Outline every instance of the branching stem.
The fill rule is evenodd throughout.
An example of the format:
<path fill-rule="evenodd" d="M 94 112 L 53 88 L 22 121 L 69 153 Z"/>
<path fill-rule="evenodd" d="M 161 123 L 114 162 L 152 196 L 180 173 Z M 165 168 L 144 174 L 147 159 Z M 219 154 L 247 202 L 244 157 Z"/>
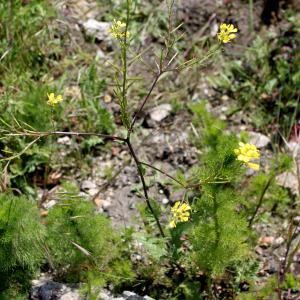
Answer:
<path fill-rule="evenodd" d="M 162 174 L 171 179 L 177 183 L 184 188 L 186 188 L 186 186 L 174 177 L 169 174 L 166 172 L 160 169 L 155 167 L 156 166 L 151 165 L 148 163 L 144 162 L 140 162 L 141 164 L 153 169 L 154 170 Z"/>
<path fill-rule="evenodd" d="M 165 235 L 159 220 L 153 208 L 152 208 L 148 194 L 148 189 L 145 180 L 143 172 L 142 164 L 139 160 L 131 144 L 130 139 L 131 138 L 127 138 L 126 141 L 127 144 L 132 157 L 133 157 L 134 160 L 137 168 L 140 179 L 142 183 L 143 189 L 144 194 L 147 205 L 151 213 L 155 219 L 156 223 L 162 237 L 165 238 Z"/>
<path fill-rule="evenodd" d="M 161 70 L 160 70 L 157 75 L 156 75 L 148 92 L 146 96 L 141 104 L 135 113 L 134 113 L 132 121 L 128 132 L 129 136 L 132 131 L 134 126 L 137 119 L 137 118 L 143 109 L 146 103 L 150 97 L 159 79 L 164 72 Z"/>

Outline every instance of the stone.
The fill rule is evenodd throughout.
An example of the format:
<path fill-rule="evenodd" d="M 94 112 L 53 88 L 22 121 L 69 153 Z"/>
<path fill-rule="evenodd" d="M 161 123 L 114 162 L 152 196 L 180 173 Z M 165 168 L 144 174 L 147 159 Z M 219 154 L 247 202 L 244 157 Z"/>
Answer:
<path fill-rule="evenodd" d="M 97 187 L 97 185 L 93 182 L 90 180 L 84 180 L 81 185 L 81 188 L 84 190 L 96 189 Z"/>
<path fill-rule="evenodd" d="M 276 238 L 273 245 L 275 247 L 279 247 L 281 245 L 285 242 L 284 238 L 280 236 L 281 237 Z"/>
<path fill-rule="evenodd" d="M 100 61 L 107 58 L 106 57 L 106 56 L 104 52 L 100 49 L 98 49 L 96 55 L 96 60 L 100 60 Z"/>
<path fill-rule="evenodd" d="M 293 221 L 295 225 L 298 225 L 299 227 L 300 223 L 300 216 L 295 216 L 297 217 L 294 217 Z"/>
<path fill-rule="evenodd" d="M 64 90 L 64 95 L 65 97 L 69 97 L 73 99 L 81 99 L 82 97 L 81 90 L 79 86 L 74 85 L 72 86 L 66 87 L 65 92 Z"/>
<path fill-rule="evenodd" d="M 278 272 L 278 263 L 273 260 L 271 260 L 268 264 L 266 268 L 264 269 L 270 274 L 274 274 Z"/>
<path fill-rule="evenodd" d="M 259 149 L 261 149 L 267 147 L 271 142 L 270 138 L 265 135 L 261 134 L 262 133 L 252 132 L 248 132 L 249 136 L 249 143 L 253 144 Z"/>
<path fill-rule="evenodd" d="M 255 251 L 258 255 L 262 255 L 263 253 L 263 249 L 261 247 L 257 246 L 255 247 Z"/>
<path fill-rule="evenodd" d="M 151 110 L 149 115 L 150 115 L 151 120 L 156 122 L 160 122 L 164 119 L 170 114 L 172 110 L 172 106 L 169 104 L 161 104 Z"/>
<path fill-rule="evenodd" d="M 148 296 L 140 296 L 133 292 L 128 291 L 124 291 L 121 295 L 113 296 L 111 292 L 105 289 L 103 289 L 100 293 L 99 295 L 100 299 L 105 300 L 156 300 Z"/>
<path fill-rule="evenodd" d="M 94 201 L 98 209 L 101 209 L 106 210 L 111 206 L 111 202 L 107 200 L 105 200 L 103 199 L 98 196 L 98 197 L 95 198 Z"/>
<path fill-rule="evenodd" d="M 162 200 L 162 204 L 167 205 L 169 202 L 170 201 L 166 198 L 163 198 Z"/>
<path fill-rule="evenodd" d="M 272 236 L 263 236 L 259 238 L 258 243 L 262 248 L 266 248 L 270 246 L 274 243 L 275 238 Z"/>
<path fill-rule="evenodd" d="M 70 146 L 72 143 L 71 138 L 67 136 L 63 136 L 65 137 L 58 138 L 57 141 L 58 144 L 61 144 Z"/>
<path fill-rule="evenodd" d="M 100 191 L 99 190 L 98 188 L 92 188 L 88 190 L 87 189 L 87 193 L 91 196 L 94 197 L 96 195 L 98 195 L 96 194 Z"/>
<path fill-rule="evenodd" d="M 297 173 L 297 167 L 295 162 L 294 165 L 291 171 L 287 171 L 282 173 L 277 176 L 276 177 L 277 184 L 280 186 L 290 189 L 291 193 L 296 196 L 299 195 L 299 191 L 300 187 L 299 186 L 299 182 Z M 298 169 L 300 169 L 300 163 L 298 160 L 297 165 L 298 163 Z"/>
<path fill-rule="evenodd" d="M 285 146 L 287 150 L 292 156 L 294 158 L 300 157 L 300 139 L 297 141 L 291 141 L 287 143 L 286 144 Z"/>
<path fill-rule="evenodd" d="M 32 290 L 30 299 L 33 300 L 51 300 L 55 299 L 66 300 L 83 300 L 83 296 L 80 296 L 79 289 L 72 287 L 68 285 L 52 281 L 51 279 L 47 279 L 42 277 L 40 280 L 36 280 L 32 281 L 33 287 L 32 285 Z"/>
<path fill-rule="evenodd" d="M 111 28 L 111 23 L 107 22 L 100 22 L 94 19 L 88 19 L 87 21 L 82 24 L 86 35 L 91 38 L 94 38 L 99 41 L 104 41 L 109 43 L 110 44 L 112 40 L 111 36 L 109 32 L 110 26 Z"/>

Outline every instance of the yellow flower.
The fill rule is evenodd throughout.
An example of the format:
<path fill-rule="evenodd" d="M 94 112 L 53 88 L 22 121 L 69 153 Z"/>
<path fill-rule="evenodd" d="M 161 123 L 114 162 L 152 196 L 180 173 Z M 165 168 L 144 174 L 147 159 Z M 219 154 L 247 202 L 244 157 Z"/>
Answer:
<path fill-rule="evenodd" d="M 124 32 L 126 25 L 126 24 L 120 21 L 118 21 L 114 20 L 112 25 L 109 31 L 114 38 L 119 39 L 123 39 L 125 36 L 126 34 L 126 37 L 129 37 L 130 33 L 128 31 Z"/>
<path fill-rule="evenodd" d="M 226 24 L 224 23 L 220 25 L 220 31 L 217 35 L 220 42 L 227 43 L 229 42 L 236 37 L 237 28 L 233 27 L 235 26 L 231 24 Z"/>
<path fill-rule="evenodd" d="M 180 201 L 177 201 L 173 207 L 172 206 L 171 211 L 173 215 L 171 222 L 169 224 L 170 227 L 173 228 L 177 226 L 175 225 L 179 222 L 186 222 L 188 221 L 190 216 L 190 212 L 189 212 L 191 209 L 189 205 L 190 204 L 184 203 L 180 204 Z"/>
<path fill-rule="evenodd" d="M 47 103 L 52 106 L 54 106 L 58 103 L 62 101 L 63 101 L 63 99 L 61 95 L 57 95 L 56 98 L 54 93 L 52 93 L 48 94 L 47 92 L 48 99 Z"/>
<path fill-rule="evenodd" d="M 256 160 L 260 158 L 260 153 L 258 149 L 257 149 L 255 145 L 247 143 L 247 144 L 241 142 L 239 143 L 239 147 L 238 149 L 234 149 L 235 154 L 237 155 L 237 159 L 240 161 L 244 162 L 248 167 L 256 171 L 260 170 L 259 169 L 259 164 L 257 163 L 252 162 L 252 160 Z"/>

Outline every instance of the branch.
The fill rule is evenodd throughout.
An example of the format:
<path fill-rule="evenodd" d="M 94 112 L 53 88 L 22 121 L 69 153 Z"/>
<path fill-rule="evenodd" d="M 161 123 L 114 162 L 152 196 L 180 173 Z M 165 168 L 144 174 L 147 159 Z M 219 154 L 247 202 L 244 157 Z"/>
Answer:
<path fill-rule="evenodd" d="M 14 133 L 8 133 L 4 135 L 9 136 L 34 136 L 39 138 L 42 137 L 46 137 L 52 135 L 57 135 L 86 136 L 96 136 L 101 137 L 107 139 L 114 140 L 112 141 L 117 140 L 125 142 L 125 139 L 121 137 L 104 134 L 89 132 L 72 132 L 58 131 L 40 132 L 36 131 L 32 131 L 26 130 L 26 131 Z"/>
<path fill-rule="evenodd" d="M 144 195 L 146 200 L 147 205 L 151 213 L 154 217 L 159 230 L 162 237 L 165 238 L 165 235 L 159 220 L 156 214 L 151 205 L 150 200 L 148 194 L 148 190 L 143 173 L 142 166 L 141 168 L 142 164 L 139 160 L 132 146 L 129 138 L 127 138 L 126 142 L 137 167 L 138 173 L 142 183 Z"/>
<path fill-rule="evenodd" d="M 170 175 L 164 171 L 155 167 L 156 166 L 153 166 L 145 162 L 140 162 L 140 164 L 144 165 L 157 171 L 171 179 L 177 183 L 184 188 L 186 188 L 186 186 L 174 177 Z"/>
<path fill-rule="evenodd" d="M 154 79 L 152 84 L 146 96 L 140 106 L 134 114 L 133 119 L 132 121 L 128 132 L 131 133 L 135 124 L 137 117 L 140 114 L 149 98 L 151 95 L 159 79 L 164 72 L 161 69 Z"/>

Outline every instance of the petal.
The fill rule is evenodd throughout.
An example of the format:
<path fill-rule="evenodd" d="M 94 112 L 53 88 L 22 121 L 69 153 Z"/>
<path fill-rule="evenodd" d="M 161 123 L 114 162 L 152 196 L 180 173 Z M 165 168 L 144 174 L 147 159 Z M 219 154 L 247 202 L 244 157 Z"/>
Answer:
<path fill-rule="evenodd" d="M 55 98 L 54 93 L 50 93 L 50 96 L 48 93 L 48 96 L 49 100 L 53 100 Z"/>
<path fill-rule="evenodd" d="M 189 212 L 186 212 L 180 216 L 183 217 L 188 217 L 186 218 L 190 217 L 190 213 Z"/>
<path fill-rule="evenodd" d="M 171 228 L 175 228 L 176 226 L 176 224 L 174 220 L 172 220 L 169 224 L 169 225 Z"/>
<path fill-rule="evenodd" d="M 173 211 L 177 211 L 180 204 L 180 201 L 177 201 L 174 205 L 171 210 Z"/>
<path fill-rule="evenodd" d="M 243 162 L 247 162 L 246 163 L 250 161 L 249 157 L 245 155 L 241 154 L 239 155 L 238 155 L 237 159 Z"/>
<path fill-rule="evenodd" d="M 220 29 L 222 30 L 226 30 L 227 28 L 227 24 L 223 23 L 220 25 Z"/>
<path fill-rule="evenodd" d="M 188 205 L 185 203 L 183 203 L 181 207 L 181 210 L 184 211 L 187 209 Z"/>

